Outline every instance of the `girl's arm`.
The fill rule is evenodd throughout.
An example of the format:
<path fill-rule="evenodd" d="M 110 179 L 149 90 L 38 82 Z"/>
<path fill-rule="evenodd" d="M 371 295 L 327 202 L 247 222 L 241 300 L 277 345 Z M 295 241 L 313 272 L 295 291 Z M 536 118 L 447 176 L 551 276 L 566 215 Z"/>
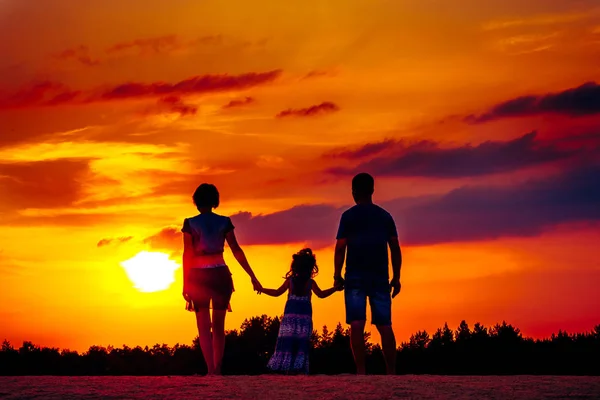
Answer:
<path fill-rule="evenodd" d="M 312 289 L 316 296 L 320 298 L 324 298 L 328 297 L 340 289 L 333 287 L 325 290 L 321 290 L 317 284 L 313 279 L 312 281 Z"/>
<path fill-rule="evenodd" d="M 260 293 L 264 293 L 267 295 L 274 297 L 278 297 L 285 293 L 289 288 L 289 279 L 286 279 L 282 285 L 277 289 L 271 289 L 263 288 L 259 291 L 259 295 Z"/>
<path fill-rule="evenodd" d="M 245 271 L 249 275 L 251 279 L 253 284 L 254 290 L 258 290 L 263 289 L 249 264 L 247 260 L 244 252 L 238 243 L 234 231 L 230 230 L 226 235 L 226 240 L 234 256 L 238 262 Z"/>

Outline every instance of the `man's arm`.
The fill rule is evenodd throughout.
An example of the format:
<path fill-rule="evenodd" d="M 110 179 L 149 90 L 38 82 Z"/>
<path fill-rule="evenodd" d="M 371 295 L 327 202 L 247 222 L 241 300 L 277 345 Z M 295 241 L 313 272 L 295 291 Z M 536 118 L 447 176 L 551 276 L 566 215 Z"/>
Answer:
<path fill-rule="evenodd" d="M 390 250 L 391 256 L 392 271 L 393 275 L 392 276 L 392 280 L 400 280 L 401 268 L 402 262 L 402 258 L 400 246 L 399 242 L 398 237 L 391 237 L 388 242 Z"/>
<path fill-rule="evenodd" d="M 343 284 L 342 271 L 344 265 L 346 254 L 347 246 L 348 228 L 347 217 L 345 212 L 340 219 L 339 225 L 336 237 L 336 243 L 334 255 L 334 286 L 339 283 Z"/>
<path fill-rule="evenodd" d="M 344 238 L 342 239 L 337 239 L 335 248 L 334 259 L 334 280 L 339 280 L 342 276 L 342 271 L 345 260 L 347 244 L 347 240 Z"/>
<path fill-rule="evenodd" d="M 390 214 L 388 229 L 388 243 L 390 250 L 392 269 L 392 279 L 390 285 L 392 293 L 392 298 L 396 297 L 400 292 L 401 288 L 400 279 L 402 259 L 400 245 L 399 243 L 397 230 L 394 219 Z"/>

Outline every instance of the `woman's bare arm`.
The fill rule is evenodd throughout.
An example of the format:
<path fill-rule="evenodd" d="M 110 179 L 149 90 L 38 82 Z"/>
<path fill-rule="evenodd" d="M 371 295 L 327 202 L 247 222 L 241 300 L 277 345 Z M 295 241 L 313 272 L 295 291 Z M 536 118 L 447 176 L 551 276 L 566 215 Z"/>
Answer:
<path fill-rule="evenodd" d="M 325 298 L 330 296 L 338 290 L 336 287 L 332 287 L 328 289 L 324 290 L 321 290 L 316 282 L 313 279 L 311 287 L 313 291 L 317 297 L 321 298 Z"/>
<path fill-rule="evenodd" d="M 192 236 L 187 233 L 183 234 L 184 243 L 184 247 L 182 260 L 183 278 L 183 290 L 184 296 L 186 295 L 188 288 L 187 289 L 188 283 L 189 271 L 191 267 L 192 263 L 193 255 L 193 251 Z"/>
<path fill-rule="evenodd" d="M 238 262 L 245 271 L 250 277 L 253 283 L 255 291 L 262 287 L 259 282 L 252 269 L 248 262 L 244 252 L 238 243 L 233 229 L 226 234 L 226 240 L 234 256 Z"/>
<path fill-rule="evenodd" d="M 289 288 L 289 281 L 287 278 L 282 285 L 277 289 L 271 289 L 263 288 L 259 291 L 259 295 L 261 293 L 274 297 L 278 297 L 285 293 Z"/>

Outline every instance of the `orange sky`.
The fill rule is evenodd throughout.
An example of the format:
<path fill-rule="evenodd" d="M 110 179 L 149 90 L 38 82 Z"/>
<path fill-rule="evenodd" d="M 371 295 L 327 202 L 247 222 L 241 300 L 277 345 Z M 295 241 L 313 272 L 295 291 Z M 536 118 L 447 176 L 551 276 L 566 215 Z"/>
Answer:
<path fill-rule="evenodd" d="M 593 0 L 519 1 L 350 0 L 286 2 L 126 0 L 118 4 L 99 0 L 0 0 L 0 336 L 16 344 L 29 339 L 39 344 L 83 350 L 90 345 L 189 343 L 196 334 L 193 316 L 183 309 L 180 270 L 169 289 L 145 294 L 136 289 L 120 264 L 142 250 L 168 253 L 178 263 L 181 240 L 178 231 L 184 218 L 195 213 L 190 194 L 200 182 L 217 184 L 223 199 L 218 212 L 232 216 L 239 239 L 264 286 L 279 286 L 293 253 L 306 244 L 315 247 L 322 271 L 317 280 L 322 287 L 330 286 L 333 269 L 332 247 L 339 213 L 352 202 L 348 186 L 352 174 L 362 169 L 377 176 L 376 198 L 396 219 L 404 250 L 403 291 L 394 303 L 393 320 L 400 341 L 419 329 L 433 330 L 447 322 L 456 327 L 461 319 L 488 324 L 508 320 L 528 335 L 543 336 L 559 329 L 584 331 L 600 323 L 600 263 L 595 251 L 600 239 L 600 134 L 600 87 L 594 83 L 600 75 L 600 10 Z M 236 288 L 226 326 L 236 329 L 247 316 L 281 314 L 285 299 L 253 295 L 250 281 L 228 253 Z M 342 294 L 314 302 L 315 328 L 344 320 Z"/>

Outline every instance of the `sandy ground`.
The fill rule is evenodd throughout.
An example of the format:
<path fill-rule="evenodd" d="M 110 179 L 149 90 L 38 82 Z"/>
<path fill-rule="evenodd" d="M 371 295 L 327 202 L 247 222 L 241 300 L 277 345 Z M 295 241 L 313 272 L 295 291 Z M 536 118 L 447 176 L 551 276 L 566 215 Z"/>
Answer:
<path fill-rule="evenodd" d="M 305 399 L 380 399 L 403 398 L 434 399 L 521 399 L 565 398 L 594 399 L 600 398 L 600 377 L 550 377 L 518 376 L 496 377 L 398 376 L 393 377 L 377 376 L 358 377 L 354 376 L 331 376 L 289 377 L 265 376 L 187 377 L 0 377 L 0 399 L 153 399 L 284 399 L 288 400 Z"/>

